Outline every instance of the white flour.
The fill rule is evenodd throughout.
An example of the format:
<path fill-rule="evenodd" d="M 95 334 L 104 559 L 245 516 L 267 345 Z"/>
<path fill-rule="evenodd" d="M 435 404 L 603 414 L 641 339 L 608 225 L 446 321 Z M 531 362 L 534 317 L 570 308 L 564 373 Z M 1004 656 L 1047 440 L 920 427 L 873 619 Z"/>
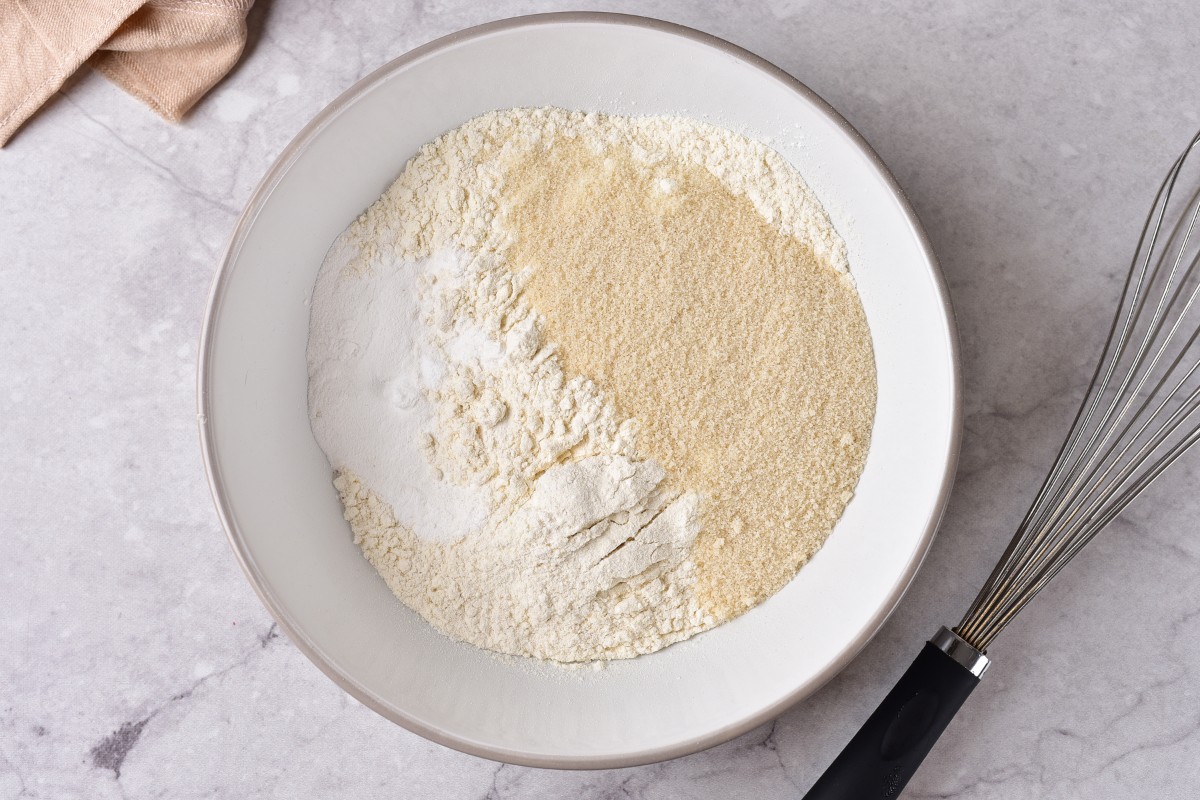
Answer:
<path fill-rule="evenodd" d="M 625 119 L 545 109 L 496 112 L 473 120 L 422 148 L 392 187 L 341 236 L 325 261 L 314 292 L 309 347 L 309 401 L 314 433 L 330 460 L 356 541 L 395 594 L 442 632 L 493 651 L 565 662 L 627 657 L 653 651 L 712 626 L 717 621 L 696 602 L 692 545 L 699 527 L 697 493 L 659 491 L 665 471 L 637 451 L 636 421 L 620 419 L 601 391 L 585 376 L 566 377 L 552 343 L 543 341 L 540 318 L 519 299 L 521 276 L 508 272 L 503 256 L 508 241 L 500 195 L 507 158 L 542 147 L 554 136 L 578 137 L 599 151 L 618 137 L 648 164 L 668 154 L 704 166 L 784 231 L 802 232 L 835 267 L 845 270 L 844 249 L 812 197 L 783 176 L 791 167 L 762 144 L 699 123 L 669 118 Z"/>

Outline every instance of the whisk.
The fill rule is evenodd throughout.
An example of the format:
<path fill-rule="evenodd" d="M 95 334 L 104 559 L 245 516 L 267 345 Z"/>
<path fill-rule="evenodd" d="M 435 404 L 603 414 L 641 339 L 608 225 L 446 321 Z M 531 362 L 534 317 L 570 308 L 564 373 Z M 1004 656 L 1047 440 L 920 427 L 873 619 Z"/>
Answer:
<path fill-rule="evenodd" d="M 1200 140 L 1198 132 L 1172 166 L 1158 192 L 1143 229 L 1100 360 L 1072 426 L 1044 482 L 991 575 L 957 627 L 937 631 L 901 679 L 806 796 L 810 800 L 889 798 L 898 796 L 989 666 L 986 649 L 1015 617 L 1102 529 L 1200 437 L 1200 354 L 1200 234 L 1194 235 L 1200 213 L 1200 191 L 1174 202 L 1173 195 Z"/>

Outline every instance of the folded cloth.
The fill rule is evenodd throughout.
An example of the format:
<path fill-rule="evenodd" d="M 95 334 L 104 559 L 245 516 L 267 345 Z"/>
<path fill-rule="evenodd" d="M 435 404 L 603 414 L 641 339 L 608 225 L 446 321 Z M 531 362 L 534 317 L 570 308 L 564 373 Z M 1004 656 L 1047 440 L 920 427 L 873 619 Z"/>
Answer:
<path fill-rule="evenodd" d="M 246 41 L 245 17 L 254 0 L 0 0 L 0 147 L 85 61 L 168 120 L 177 121 L 236 64 Z"/>

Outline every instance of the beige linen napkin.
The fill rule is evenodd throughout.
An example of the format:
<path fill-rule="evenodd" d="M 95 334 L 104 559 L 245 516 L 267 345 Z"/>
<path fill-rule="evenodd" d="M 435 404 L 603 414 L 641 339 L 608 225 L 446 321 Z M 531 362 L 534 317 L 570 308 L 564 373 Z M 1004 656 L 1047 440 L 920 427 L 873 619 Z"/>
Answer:
<path fill-rule="evenodd" d="M 246 41 L 245 16 L 254 0 L 0 0 L 0 147 L 85 61 L 168 120 L 177 121 L 237 62 Z"/>

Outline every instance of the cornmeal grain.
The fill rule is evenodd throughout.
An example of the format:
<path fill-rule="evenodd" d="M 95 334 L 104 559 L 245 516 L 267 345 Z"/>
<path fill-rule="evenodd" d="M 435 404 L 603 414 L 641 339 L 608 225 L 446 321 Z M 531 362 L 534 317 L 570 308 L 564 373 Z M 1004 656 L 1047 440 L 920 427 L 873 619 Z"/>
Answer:
<path fill-rule="evenodd" d="M 649 158 L 617 143 L 599 150 L 578 139 L 558 137 L 544 149 L 515 155 L 505 173 L 506 208 L 500 216 L 513 237 L 506 253 L 510 269 L 523 276 L 523 299 L 545 319 L 545 338 L 557 344 L 567 373 L 587 376 L 611 396 L 620 414 L 639 421 L 638 449 L 664 466 L 676 488 L 701 492 L 701 531 L 695 544 L 699 601 L 719 620 L 738 615 L 780 589 L 819 548 L 848 503 L 866 458 L 876 399 L 874 360 L 866 319 L 851 278 L 815 253 L 811 242 L 784 233 L 701 164 L 676 158 Z"/>

